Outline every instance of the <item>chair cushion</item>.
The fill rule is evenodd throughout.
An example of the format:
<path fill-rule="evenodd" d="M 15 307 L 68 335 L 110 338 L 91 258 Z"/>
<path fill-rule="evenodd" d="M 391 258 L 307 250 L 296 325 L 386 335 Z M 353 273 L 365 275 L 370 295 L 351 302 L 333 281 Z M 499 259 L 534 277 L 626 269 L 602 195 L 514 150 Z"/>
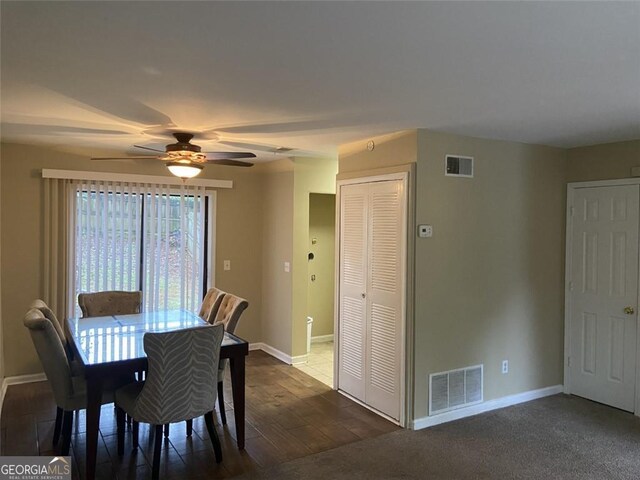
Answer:
<path fill-rule="evenodd" d="M 138 396 L 143 389 L 145 381 L 134 382 L 115 391 L 115 404 L 126 412 L 129 416 L 134 417 L 135 404 Z"/>
<path fill-rule="evenodd" d="M 68 400 L 65 405 L 57 405 L 61 408 L 68 410 L 75 410 L 86 409 L 87 399 L 87 385 L 84 376 L 75 376 L 71 378 L 73 386 L 73 394 Z M 102 404 L 114 403 L 114 394 L 116 390 L 135 381 L 134 377 L 132 376 L 122 376 L 114 378 L 106 377 L 103 384 Z"/>

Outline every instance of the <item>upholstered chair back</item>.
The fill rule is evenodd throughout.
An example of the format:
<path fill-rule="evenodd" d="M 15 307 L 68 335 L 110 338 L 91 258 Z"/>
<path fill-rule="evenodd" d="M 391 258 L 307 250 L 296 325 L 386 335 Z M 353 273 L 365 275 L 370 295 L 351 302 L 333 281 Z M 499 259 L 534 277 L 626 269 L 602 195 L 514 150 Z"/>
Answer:
<path fill-rule="evenodd" d="M 144 347 L 148 360 L 148 371 L 144 386 L 136 400 L 132 417 L 138 421 L 156 425 L 160 425 L 192 419 L 211 411 L 215 403 L 217 391 L 216 386 L 219 354 L 224 332 L 223 326 L 207 326 L 168 332 L 154 333 L 146 333 L 143 339 Z"/>
<path fill-rule="evenodd" d="M 78 303 L 81 309 L 83 317 L 93 317 L 115 315 L 135 314 L 141 312 L 142 298 L 142 292 L 138 291 L 104 291 L 93 293 L 80 293 L 78 296 Z"/>
<path fill-rule="evenodd" d="M 44 301 L 40 299 L 36 299 L 30 304 L 29 308 L 35 308 L 41 311 L 44 316 L 49 320 L 50 320 L 60 339 L 65 347 L 67 344 L 67 340 L 62 327 L 57 317 Z"/>
<path fill-rule="evenodd" d="M 224 294 L 226 293 L 221 290 L 213 287 L 207 290 L 207 292 L 203 300 L 198 316 L 207 322 L 212 323 L 211 319 L 213 319 L 216 315 Z"/>
<path fill-rule="evenodd" d="M 70 367 L 63 344 L 53 324 L 39 309 L 31 308 L 26 314 L 22 323 L 28 328 L 34 345 L 52 389 L 57 406 L 67 410 L 74 393 Z"/>
<path fill-rule="evenodd" d="M 232 294 L 226 293 L 222 299 L 216 315 L 212 322 L 214 325 L 223 324 L 227 332 L 234 333 L 241 314 L 249 305 L 245 299 Z"/>

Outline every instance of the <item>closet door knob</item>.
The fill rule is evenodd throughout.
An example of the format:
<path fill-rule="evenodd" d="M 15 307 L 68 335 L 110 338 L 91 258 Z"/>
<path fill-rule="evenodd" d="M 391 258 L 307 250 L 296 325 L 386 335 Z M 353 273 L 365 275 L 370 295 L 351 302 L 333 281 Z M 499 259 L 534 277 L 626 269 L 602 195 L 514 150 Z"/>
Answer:
<path fill-rule="evenodd" d="M 361 295 L 363 299 L 366 297 L 366 293 L 363 292 Z"/>
<path fill-rule="evenodd" d="M 634 307 L 630 306 L 628 306 L 624 308 L 624 313 L 628 315 L 633 315 L 635 312 Z"/>

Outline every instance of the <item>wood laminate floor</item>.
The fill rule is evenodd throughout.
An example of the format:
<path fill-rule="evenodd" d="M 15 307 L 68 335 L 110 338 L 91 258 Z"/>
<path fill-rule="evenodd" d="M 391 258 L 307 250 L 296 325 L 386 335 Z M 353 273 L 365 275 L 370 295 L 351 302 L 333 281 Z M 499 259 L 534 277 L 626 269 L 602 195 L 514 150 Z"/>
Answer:
<path fill-rule="evenodd" d="M 227 425 L 223 427 L 217 414 L 216 425 L 223 449 L 223 462 L 217 466 L 203 419 L 194 420 L 194 432 L 191 438 L 186 437 L 184 423 L 171 425 L 170 436 L 162 445 L 161 478 L 178 479 L 227 478 L 383 434 L 399 428 L 351 401 L 298 369 L 287 365 L 260 351 L 252 351 L 247 359 L 246 380 L 246 449 L 240 452 L 236 446 L 229 378 L 225 383 L 225 400 L 227 404 Z M 1 415 L 1 455 L 55 455 L 52 440 L 56 408 L 48 382 L 9 386 L 7 391 Z M 116 429 L 113 405 L 107 405 L 102 408 L 99 443 L 97 478 L 150 478 L 152 450 L 148 425 L 141 424 L 140 449 L 132 454 L 130 430 L 125 437 L 125 456 L 119 458 L 116 453 Z M 84 410 L 74 424 L 72 443 L 73 479 L 84 478 L 85 439 L 84 428 Z"/>

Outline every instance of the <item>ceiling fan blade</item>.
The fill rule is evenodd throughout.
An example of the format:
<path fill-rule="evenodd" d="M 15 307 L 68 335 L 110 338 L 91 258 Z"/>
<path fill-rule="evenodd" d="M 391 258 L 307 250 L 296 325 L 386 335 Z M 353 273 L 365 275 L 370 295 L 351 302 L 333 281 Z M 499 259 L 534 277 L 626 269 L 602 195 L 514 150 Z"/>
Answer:
<path fill-rule="evenodd" d="M 248 152 L 205 152 L 207 156 L 213 159 L 221 159 L 242 158 L 255 158 L 256 156 L 255 154 Z"/>
<path fill-rule="evenodd" d="M 92 157 L 91 160 L 126 160 L 145 159 L 157 159 L 157 157 L 153 156 L 131 156 L 127 157 Z"/>
<path fill-rule="evenodd" d="M 240 148 L 252 150 L 257 151 L 262 151 L 272 153 L 276 147 L 272 145 L 261 144 L 257 143 L 252 143 L 242 142 L 227 140 L 218 140 L 217 143 L 227 145 L 236 148 Z"/>
<path fill-rule="evenodd" d="M 229 166 L 244 167 L 252 167 L 253 163 L 236 160 L 230 159 L 219 159 L 215 160 L 207 160 L 207 163 L 212 164 Z"/>
<path fill-rule="evenodd" d="M 152 151 L 161 153 L 165 153 L 165 150 L 161 150 L 148 147 L 138 145 L 134 145 L 134 147 L 138 148 Z"/>

